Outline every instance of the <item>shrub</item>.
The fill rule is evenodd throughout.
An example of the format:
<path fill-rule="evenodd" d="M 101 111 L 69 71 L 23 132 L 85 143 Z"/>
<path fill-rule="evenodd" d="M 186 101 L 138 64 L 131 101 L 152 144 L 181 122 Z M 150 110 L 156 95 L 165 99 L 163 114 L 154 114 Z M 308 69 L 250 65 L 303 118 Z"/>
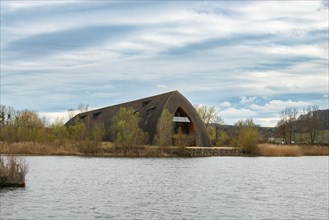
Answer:
<path fill-rule="evenodd" d="M 74 141 L 78 142 L 82 142 L 86 139 L 87 135 L 87 128 L 85 124 L 83 123 L 76 123 L 68 128 L 70 136 Z"/>
<path fill-rule="evenodd" d="M 148 138 L 148 134 L 144 132 L 143 131 L 140 127 L 139 125 L 140 121 L 140 117 L 138 112 L 135 112 L 133 108 L 127 108 L 121 107 L 118 112 L 113 116 L 112 121 L 111 131 L 113 132 L 114 140 L 114 145 L 119 146 L 126 147 L 130 147 L 136 145 L 141 145 L 146 144 Z"/>
<path fill-rule="evenodd" d="M 104 130 L 104 126 L 101 124 L 95 124 L 91 126 L 88 129 L 87 126 L 83 123 L 78 123 L 69 127 L 70 141 L 74 141 L 73 142 L 79 151 L 83 153 L 96 153 L 105 133 Z"/>
<path fill-rule="evenodd" d="M 158 146 L 171 146 L 172 144 L 172 138 L 173 130 L 172 121 L 173 115 L 169 113 L 169 111 L 168 110 L 164 110 L 162 113 L 161 117 L 158 119 L 157 128 L 157 133 L 154 140 L 154 144 Z"/>
<path fill-rule="evenodd" d="M 88 136 L 82 146 L 80 146 L 80 151 L 83 153 L 93 154 L 97 152 L 105 133 L 103 124 L 94 124 L 90 130 L 88 130 Z"/>
<path fill-rule="evenodd" d="M 242 126 L 240 130 L 239 137 L 239 143 L 242 148 L 244 153 L 249 154 L 253 154 L 257 153 L 258 134 L 258 130 L 251 120 L 251 124 L 249 120 L 249 122 Z"/>
<path fill-rule="evenodd" d="M 48 141 L 57 147 L 64 145 L 69 136 L 67 128 L 65 127 L 63 122 L 59 120 L 55 120 L 57 121 L 51 125 L 49 134 Z"/>
<path fill-rule="evenodd" d="M 216 144 L 216 132 L 215 128 L 210 126 L 210 127 L 207 128 L 208 133 L 213 146 L 217 145 Z"/>
<path fill-rule="evenodd" d="M 227 134 L 223 131 L 219 131 L 219 135 L 217 136 L 219 136 L 218 140 L 216 144 L 216 146 L 220 146 L 220 147 L 229 145 L 230 144 L 230 140 Z"/>

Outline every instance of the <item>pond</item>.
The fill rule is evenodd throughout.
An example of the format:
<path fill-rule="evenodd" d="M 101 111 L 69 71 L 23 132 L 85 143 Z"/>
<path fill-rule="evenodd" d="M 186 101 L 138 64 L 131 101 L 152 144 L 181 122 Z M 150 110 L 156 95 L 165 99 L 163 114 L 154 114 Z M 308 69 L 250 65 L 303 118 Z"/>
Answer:
<path fill-rule="evenodd" d="M 29 165 L 25 188 L 9 188 L 0 190 L 0 219 L 220 219 L 328 219 L 328 165 L 329 157 L 245 157 L 173 158 L 114 158 L 55 156 L 34 156 L 25 158 Z"/>

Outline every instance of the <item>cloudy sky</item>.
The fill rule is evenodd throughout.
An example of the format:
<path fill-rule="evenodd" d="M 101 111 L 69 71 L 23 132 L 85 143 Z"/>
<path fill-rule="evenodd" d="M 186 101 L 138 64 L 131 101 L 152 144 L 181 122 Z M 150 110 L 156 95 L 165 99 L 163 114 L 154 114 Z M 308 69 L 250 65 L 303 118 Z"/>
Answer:
<path fill-rule="evenodd" d="M 215 106 L 227 125 L 242 119 L 253 118 L 256 123 L 263 126 L 275 126 L 280 111 L 286 107 L 296 107 L 301 108 L 311 105 L 318 105 L 320 109 L 328 109 L 328 1 L 190 1 L 65 1 L 27 1 L 1 0 L 1 104 L 12 106 L 17 109 L 33 109 L 52 120 L 58 116 L 65 116 L 68 109 L 77 108 L 79 103 L 86 103 L 92 108 L 102 107 L 174 90 L 178 90 L 194 104 Z"/>

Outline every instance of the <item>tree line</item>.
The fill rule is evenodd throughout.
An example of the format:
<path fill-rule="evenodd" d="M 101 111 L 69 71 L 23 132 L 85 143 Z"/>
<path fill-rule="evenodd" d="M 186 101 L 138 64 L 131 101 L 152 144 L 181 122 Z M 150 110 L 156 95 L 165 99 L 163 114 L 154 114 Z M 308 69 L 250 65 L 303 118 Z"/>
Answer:
<path fill-rule="evenodd" d="M 78 121 L 73 125 L 69 126 L 65 126 L 62 120 L 57 119 L 54 123 L 49 124 L 45 118 L 41 118 L 36 111 L 28 110 L 19 111 L 10 106 L 0 105 L 0 141 L 4 141 L 9 143 L 22 142 L 44 143 L 50 147 L 73 146 L 79 151 L 85 153 L 93 153 L 97 151 L 106 133 L 103 122 L 87 124 Z M 139 113 L 132 108 L 120 108 L 118 112 L 112 117 L 111 126 L 108 132 L 112 132 L 114 146 L 126 148 L 134 146 L 144 145 L 148 143 L 149 137 L 148 133 L 143 131 L 140 126 L 141 120 Z M 172 116 L 166 109 L 159 119 L 157 127 L 157 132 L 154 140 L 154 144 L 160 146 L 167 146 L 171 145 L 172 124 Z"/>
<path fill-rule="evenodd" d="M 26 110 L 19 111 L 10 106 L 0 105 L 0 141 L 5 141 L 10 143 L 17 142 L 26 142 L 43 143 L 53 147 L 57 147 L 69 145 L 74 147 L 79 151 L 87 153 L 91 153 L 96 152 L 106 134 L 105 128 L 103 123 L 94 123 L 86 125 L 85 123 L 78 122 L 69 127 L 65 126 L 62 120 L 57 120 L 50 125 L 45 118 L 40 117 L 36 111 Z M 224 122 L 219 113 L 214 106 L 203 106 L 195 106 L 208 131 L 213 146 L 230 146 L 243 148 L 246 153 L 251 152 L 255 150 L 258 142 L 262 141 L 259 132 L 259 128 L 252 119 L 241 120 L 235 123 L 232 132 L 225 132 L 222 127 Z M 281 138 L 288 143 L 302 142 L 315 143 L 321 129 L 322 118 L 317 106 L 312 106 L 304 109 L 300 116 L 297 108 L 286 108 L 280 112 L 280 119 L 277 124 L 276 131 L 276 136 Z M 110 129 L 106 132 L 111 132 L 114 146 L 125 147 L 129 147 L 149 143 L 149 134 L 140 128 L 141 120 L 139 113 L 131 108 L 120 108 L 118 112 L 113 116 Z M 166 109 L 158 120 L 155 137 L 152 144 L 159 146 L 168 146 L 172 145 L 173 125 L 172 120 L 173 116 Z M 79 105 L 80 111 L 87 111 L 88 105 Z"/>
<path fill-rule="evenodd" d="M 312 106 L 305 107 L 300 113 L 296 107 L 288 107 L 280 112 L 280 119 L 277 124 L 276 129 L 276 136 L 281 137 L 283 142 L 288 143 L 304 143 L 315 144 L 318 142 L 318 138 L 321 131 L 325 129 L 323 125 L 324 121 L 324 116 L 318 108 L 316 105 Z"/>
<path fill-rule="evenodd" d="M 104 136 L 104 129 L 102 124 L 96 124 L 89 128 L 83 123 L 78 123 L 72 126 L 68 127 L 64 125 L 63 121 L 58 119 L 50 125 L 44 117 L 40 117 L 36 111 L 26 110 L 19 111 L 10 106 L 0 105 L 0 141 L 5 141 L 9 143 L 20 142 L 29 142 L 46 144 L 50 147 L 57 147 L 70 145 L 73 146 L 82 152 L 93 151 L 98 147 Z"/>
<path fill-rule="evenodd" d="M 281 143 L 290 144 L 300 143 L 301 144 L 328 144 L 328 131 L 326 131 L 325 121 L 329 119 L 324 118 L 327 110 L 323 111 L 319 110 L 318 106 L 314 105 L 315 106 L 307 106 L 300 111 L 295 107 L 288 107 L 279 112 L 280 118 L 274 130 L 273 134 L 267 135 L 260 135 L 262 128 L 254 123 L 252 119 L 241 120 L 233 124 L 232 128 L 229 131 L 225 132 L 223 128 L 224 122 L 220 116 L 220 114 L 214 106 L 195 106 L 206 126 L 212 142 L 213 146 L 237 146 L 241 145 L 242 141 L 239 141 L 245 132 L 245 126 L 257 131 L 258 135 L 253 136 L 258 139 L 258 142 L 268 142 L 270 138 L 272 142 L 279 142 L 274 140 L 280 140 Z"/>

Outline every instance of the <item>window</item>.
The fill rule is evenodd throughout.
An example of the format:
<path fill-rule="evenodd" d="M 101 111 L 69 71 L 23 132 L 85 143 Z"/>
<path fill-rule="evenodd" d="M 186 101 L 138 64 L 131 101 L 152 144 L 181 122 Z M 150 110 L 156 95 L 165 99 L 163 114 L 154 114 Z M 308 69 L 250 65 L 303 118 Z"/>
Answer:
<path fill-rule="evenodd" d="M 84 120 L 87 116 L 88 115 L 83 115 L 79 116 L 80 121 L 81 120 Z"/>
<path fill-rule="evenodd" d="M 102 112 L 97 112 L 93 114 L 94 119 L 97 119 Z"/>
<path fill-rule="evenodd" d="M 191 122 L 188 117 L 176 116 L 173 117 L 173 122 L 184 122 L 188 123 Z"/>
<path fill-rule="evenodd" d="M 152 101 L 153 100 L 146 100 L 148 101 L 143 101 L 142 103 L 142 107 L 144 107 Z"/>

